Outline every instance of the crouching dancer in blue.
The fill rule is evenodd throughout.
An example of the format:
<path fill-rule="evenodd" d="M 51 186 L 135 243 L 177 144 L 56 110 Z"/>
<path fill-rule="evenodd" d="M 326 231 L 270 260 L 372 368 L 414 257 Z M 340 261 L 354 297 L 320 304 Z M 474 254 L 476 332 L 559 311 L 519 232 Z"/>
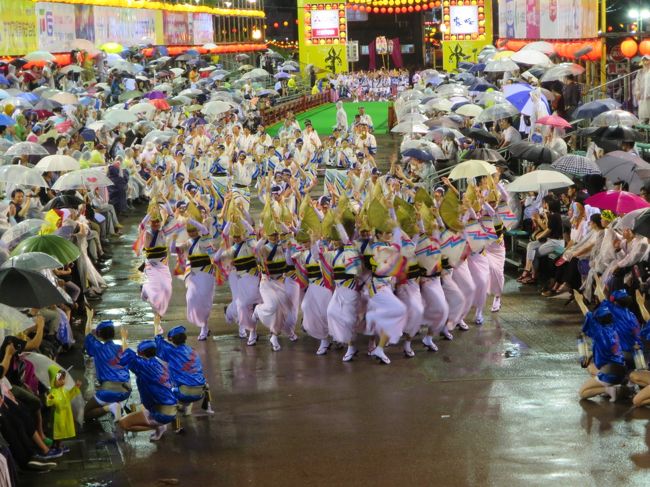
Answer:
<path fill-rule="evenodd" d="M 138 344 L 137 353 L 127 347 L 126 343 L 127 335 L 126 329 L 122 327 L 122 337 L 124 350 L 120 363 L 125 366 L 136 375 L 136 381 L 142 404 L 144 408 L 129 414 L 121 418 L 118 424 L 123 431 L 137 432 L 142 431 L 155 430 L 150 437 L 150 441 L 158 441 L 166 431 L 167 425 L 175 420 L 177 412 L 177 400 L 173 392 L 168 366 L 156 356 L 156 343 L 152 340 L 145 340 Z"/>
<path fill-rule="evenodd" d="M 201 359 L 193 348 L 186 344 L 187 336 L 185 327 L 180 325 L 169 330 L 166 341 L 161 334 L 155 337 L 157 356 L 168 363 L 174 393 L 179 403 L 179 409 L 186 416 L 191 415 L 192 403 L 203 400 L 203 408 L 209 414 L 214 414 L 211 406 L 208 386 L 203 371 Z M 180 415 L 176 415 L 175 430 L 178 434 L 183 431 L 181 424 Z"/>
<path fill-rule="evenodd" d="M 574 294 L 577 303 L 585 316 L 582 332 L 592 339 L 592 356 L 583 361 L 582 365 L 587 368 L 592 376 L 582 385 L 579 391 L 581 399 L 585 399 L 597 396 L 601 394 L 607 394 L 612 402 L 616 400 L 618 391 L 626 376 L 627 372 L 618 335 L 613 325 L 614 318 L 607 302 L 601 302 L 594 312 L 590 312 L 584 302 L 583 296 L 576 290 Z"/>
<path fill-rule="evenodd" d="M 641 407 L 650 405 L 650 371 L 647 367 L 644 356 L 643 360 L 639 360 L 641 367 L 630 374 L 630 381 L 642 389 L 633 397 L 633 403 L 635 407 Z M 640 336 L 647 344 L 650 340 L 650 313 L 645 305 L 645 298 L 638 289 L 636 292 L 636 300 L 645 326 L 641 329 Z M 637 356 L 642 354 L 637 353 Z"/>
<path fill-rule="evenodd" d="M 86 327 L 86 333 L 84 348 L 86 352 L 94 361 L 96 379 L 95 394 L 86 404 L 84 414 L 86 420 L 96 418 L 111 412 L 117 422 L 121 416 L 121 403 L 127 400 L 131 392 L 129 369 L 120 363 L 122 355 L 122 346 L 114 343 L 115 331 L 114 323 L 109 320 L 100 322 L 95 329 L 91 332 L 93 312 L 89 309 Z"/>

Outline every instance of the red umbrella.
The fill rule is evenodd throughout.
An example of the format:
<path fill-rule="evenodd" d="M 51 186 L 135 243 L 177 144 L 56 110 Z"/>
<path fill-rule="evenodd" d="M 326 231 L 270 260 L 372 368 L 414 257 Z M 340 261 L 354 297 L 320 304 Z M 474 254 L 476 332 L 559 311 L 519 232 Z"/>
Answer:
<path fill-rule="evenodd" d="M 56 130 L 60 133 L 63 133 L 67 131 L 73 126 L 73 122 L 71 120 L 67 120 L 55 126 Z"/>
<path fill-rule="evenodd" d="M 168 110 L 171 108 L 167 101 L 164 99 L 152 99 L 148 101 L 153 105 L 159 110 Z"/>
<path fill-rule="evenodd" d="M 603 210 L 609 210 L 618 215 L 626 214 L 638 209 L 645 208 L 649 208 L 650 204 L 644 199 L 639 196 L 629 192 L 623 191 L 615 191 L 612 190 L 598 193 L 586 199 L 585 203 Z"/>
<path fill-rule="evenodd" d="M 572 127 L 570 123 L 561 117 L 556 115 L 549 115 L 540 118 L 535 122 L 541 125 L 545 125 L 560 128 L 570 128 Z"/>

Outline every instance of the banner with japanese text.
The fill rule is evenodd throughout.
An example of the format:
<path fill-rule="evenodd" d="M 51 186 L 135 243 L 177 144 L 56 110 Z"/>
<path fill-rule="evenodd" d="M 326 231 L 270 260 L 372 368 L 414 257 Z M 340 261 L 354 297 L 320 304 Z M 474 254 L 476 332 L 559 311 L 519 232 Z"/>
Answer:
<path fill-rule="evenodd" d="M 150 44 L 156 43 L 156 12 L 152 10 L 105 7 L 100 7 L 96 6 L 94 12 L 94 21 L 96 44 L 100 45 L 106 42 L 116 42 L 126 46 Z"/>
<path fill-rule="evenodd" d="M 591 0 L 499 0 L 499 32 L 503 37 L 513 39 L 582 39 L 598 37 L 598 2 Z"/>
<path fill-rule="evenodd" d="M 35 4 L 29 0 L 13 0 L 11 1 L 0 1 L 0 55 L 9 55 L 24 54 L 36 50 L 38 46 L 38 39 L 35 18 Z"/>
<path fill-rule="evenodd" d="M 60 52 L 69 51 L 76 36 L 75 27 L 75 6 L 66 4 L 48 3 L 39 2 L 35 4 L 36 19 L 38 32 L 38 49 L 53 52 Z"/>
<path fill-rule="evenodd" d="M 214 34 L 213 19 L 212 15 L 203 13 L 191 13 L 192 23 L 192 32 L 193 44 L 200 45 L 214 42 Z"/>
<path fill-rule="evenodd" d="M 175 12 L 163 11 L 163 20 L 164 42 L 167 45 L 186 45 L 192 43 L 191 34 L 189 27 L 188 14 L 184 12 Z"/>

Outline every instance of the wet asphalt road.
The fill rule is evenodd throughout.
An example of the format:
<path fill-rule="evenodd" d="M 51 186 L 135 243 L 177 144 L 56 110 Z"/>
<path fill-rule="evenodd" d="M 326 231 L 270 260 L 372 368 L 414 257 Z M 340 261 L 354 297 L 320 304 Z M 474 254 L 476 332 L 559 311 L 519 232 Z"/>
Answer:
<path fill-rule="evenodd" d="M 361 353 L 353 363 L 341 363 L 342 350 L 333 350 L 325 356 L 316 357 L 317 342 L 302 333 L 296 344 L 282 338 L 283 351 L 273 354 L 264 329 L 256 347 L 249 347 L 236 336 L 236 329 L 225 324 L 222 307 L 229 302 L 228 286 L 218 287 L 210 324 L 216 339 L 197 343 L 198 329 L 191 329 L 190 343 L 198 349 L 209 379 L 216 415 L 208 417 L 198 413 L 187 421 L 184 436 L 168 432 L 158 444 L 150 444 L 147 433 L 131 435 L 118 446 L 96 442 L 109 437 L 97 427 L 88 428 L 59 472 L 26 478 L 25 485 L 90 486 L 96 480 L 115 486 L 143 486 L 166 485 L 161 478 L 189 486 L 430 486 L 599 486 L 648 485 L 650 481 L 650 410 L 633 410 L 629 401 L 612 404 L 603 399 L 578 402 L 577 389 L 588 376 L 578 365 L 574 339 L 582 321 L 574 305 L 564 306 L 564 300 L 541 298 L 532 287 L 522 288 L 509 278 L 500 313 L 486 313 L 486 324 L 456 333 L 454 341 L 438 341 L 440 352 L 425 352 L 418 340 L 415 359 L 404 359 L 400 347 L 390 347 L 391 366 L 380 365 Z M 124 237 L 113 246 L 113 261 L 106 277 L 110 286 L 97 308 L 97 318 L 110 318 L 128 327 L 133 341 L 152 336 L 152 313 L 139 297 L 142 275 L 129 247 L 136 235 L 135 218 L 128 219 Z M 185 321 L 183 281 L 175 280 L 173 300 L 163 325 L 166 330 Z"/>

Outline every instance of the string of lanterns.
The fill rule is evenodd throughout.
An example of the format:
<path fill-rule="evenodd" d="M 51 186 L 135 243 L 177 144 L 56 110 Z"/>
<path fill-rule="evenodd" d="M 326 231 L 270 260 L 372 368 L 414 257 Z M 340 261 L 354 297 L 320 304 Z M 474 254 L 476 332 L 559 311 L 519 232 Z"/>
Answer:
<path fill-rule="evenodd" d="M 434 1 L 416 0 L 349 0 L 346 7 L 356 11 L 379 14 L 401 14 L 425 11 L 431 9 L 441 7 L 443 3 L 439 0 Z"/>
<path fill-rule="evenodd" d="M 600 60 L 602 53 L 602 40 L 598 39 L 593 40 L 559 41 L 547 40 L 555 47 L 555 52 L 559 57 L 571 60 L 579 59 L 584 60 L 595 61 Z M 535 41 L 531 40 L 511 39 L 499 39 L 496 43 L 497 47 L 516 52 L 520 50 L 529 43 Z M 590 52 L 576 59 L 576 53 L 589 47 L 592 48 Z"/>
<path fill-rule="evenodd" d="M 633 38 L 628 38 L 621 43 L 620 46 L 621 53 L 627 58 L 630 59 L 636 55 L 637 53 L 642 56 L 646 55 L 650 55 L 650 39 L 645 39 L 638 43 Z"/>
<path fill-rule="evenodd" d="M 272 40 L 268 40 L 267 43 L 269 46 L 273 46 L 278 48 L 287 49 L 298 49 L 298 42 L 296 41 L 290 41 Z"/>

